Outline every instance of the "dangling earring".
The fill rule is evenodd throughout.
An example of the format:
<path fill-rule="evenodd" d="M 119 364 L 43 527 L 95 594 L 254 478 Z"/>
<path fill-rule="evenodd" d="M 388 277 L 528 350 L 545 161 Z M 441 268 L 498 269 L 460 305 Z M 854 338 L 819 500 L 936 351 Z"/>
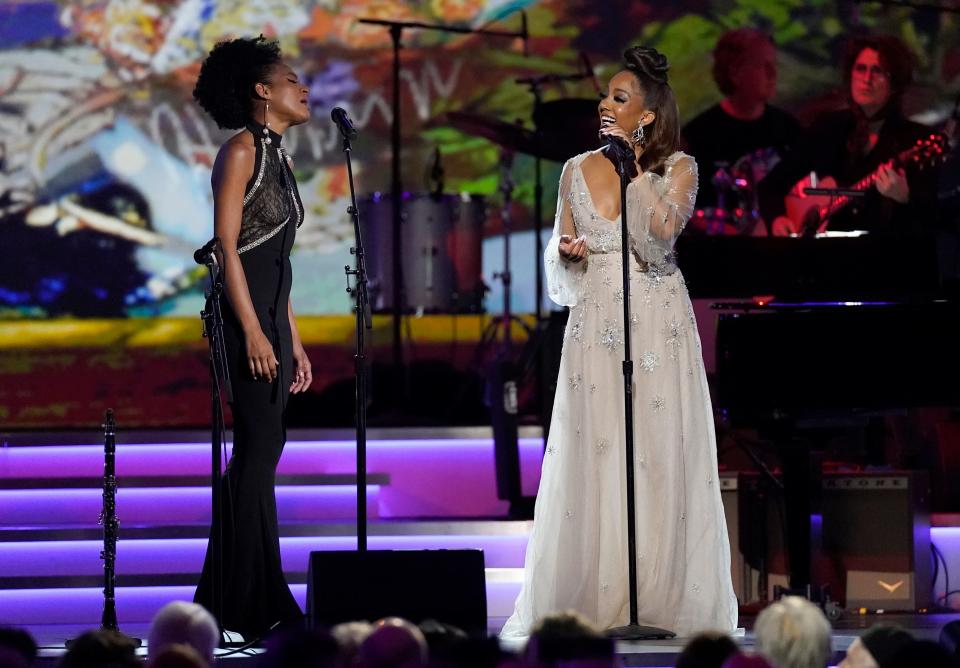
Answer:
<path fill-rule="evenodd" d="M 270 124 L 268 120 L 269 102 L 265 103 L 264 120 L 264 126 L 262 132 L 265 136 L 265 143 L 268 145 L 272 144 L 272 140 L 269 133 Z"/>
<path fill-rule="evenodd" d="M 641 148 L 645 147 L 646 143 L 645 133 L 644 128 L 642 124 L 638 122 L 638 126 L 632 134 L 632 137 L 634 145 L 639 144 Z"/>

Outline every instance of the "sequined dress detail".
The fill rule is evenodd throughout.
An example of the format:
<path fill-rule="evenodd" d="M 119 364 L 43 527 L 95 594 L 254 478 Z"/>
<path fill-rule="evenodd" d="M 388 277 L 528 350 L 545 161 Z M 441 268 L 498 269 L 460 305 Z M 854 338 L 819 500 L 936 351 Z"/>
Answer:
<path fill-rule="evenodd" d="M 696 322 L 683 278 L 676 265 L 673 244 L 692 212 L 697 188 L 696 162 L 679 151 L 667 159 L 663 176 L 647 172 L 627 186 L 631 255 L 630 290 L 632 320 L 628 327 L 633 347 L 638 589 L 639 621 L 687 636 L 706 629 L 734 631 L 737 620 L 737 603 L 732 586 L 729 543 L 719 489 L 714 424 Z M 550 433 L 543 462 L 533 529 L 525 557 L 524 583 L 513 613 L 500 633 L 504 637 L 526 636 L 535 622 L 546 614 L 574 608 L 605 629 L 629 622 L 622 359 L 624 342 L 620 220 L 603 219 L 596 211 L 580 166 L 586 154 L 568 160 L 562 174 L 553 236 L 545 252 L 548 292 L 556 303 L 569 307 Z M 563 221 L 571 219 L 578 235 L 587 235 L 588 258 L 576 264 L 566 262 L 557 251 Z"/>

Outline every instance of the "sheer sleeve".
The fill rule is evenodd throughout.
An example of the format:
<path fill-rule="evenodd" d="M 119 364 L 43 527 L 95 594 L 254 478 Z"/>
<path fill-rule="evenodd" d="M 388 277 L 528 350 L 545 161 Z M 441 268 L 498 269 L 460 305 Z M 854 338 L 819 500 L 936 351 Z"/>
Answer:
<path fill-rule="evenodd" d="M 671 255 L 674 243 L 693 213 L 698 189 L 698 169 L 694 159 L 684 153 L 676 153 L 668 159 L 663 178 L 653 174 L 645 175 L 636 182 L 637 193 L 629 202 L 628 220 L 632 246 L 642 260 L 658 264 L 664 261 L 666 255 Z"/>
<path fill-rule="evenodd" d="M 573 158 L 564 165 L 559 186 L 556 212 L 552 236 L 544 251 L 545 273 L 549 298 L 558 305 L 571 307 L 577 304 L 581 284 L 585 269 L 586 261 L 575 263 L 568 262 L 560 256 L 558 248 L 560 236 L 564 234 L 577 235 L 571 208 L 570 195 L 572 191 Z"/>

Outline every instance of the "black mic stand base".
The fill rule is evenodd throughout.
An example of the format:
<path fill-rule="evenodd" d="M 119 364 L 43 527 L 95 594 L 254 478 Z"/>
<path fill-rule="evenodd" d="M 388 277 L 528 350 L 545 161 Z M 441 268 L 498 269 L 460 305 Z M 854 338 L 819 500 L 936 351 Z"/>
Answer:
<path fill-rule="evenodd" d="M 629 624 L 627 625 L 608 629 L 605 633 L 608 637 L 617 640 L 629 640 L 633 641 L 659 639 L 670 639 L 676 637 L 675 633 L 661 628 L 636 624 Z"/>

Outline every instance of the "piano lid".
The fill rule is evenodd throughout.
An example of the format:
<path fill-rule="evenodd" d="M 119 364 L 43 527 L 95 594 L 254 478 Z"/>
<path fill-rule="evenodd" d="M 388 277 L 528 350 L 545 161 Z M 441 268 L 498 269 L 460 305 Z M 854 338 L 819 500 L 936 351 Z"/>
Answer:
<path fill-rule="evenodd" d="M 960 303 L 944 300 L 888 303 L 815 302 L 777 303 L 762 306 L 738 304 L 720 305 L 717 335 L 717 404 L 736 422 L 752 422 L 778 417 L 797 419 L 820 416 L 843 416 L 924 406 L 960 406 Z"/>

